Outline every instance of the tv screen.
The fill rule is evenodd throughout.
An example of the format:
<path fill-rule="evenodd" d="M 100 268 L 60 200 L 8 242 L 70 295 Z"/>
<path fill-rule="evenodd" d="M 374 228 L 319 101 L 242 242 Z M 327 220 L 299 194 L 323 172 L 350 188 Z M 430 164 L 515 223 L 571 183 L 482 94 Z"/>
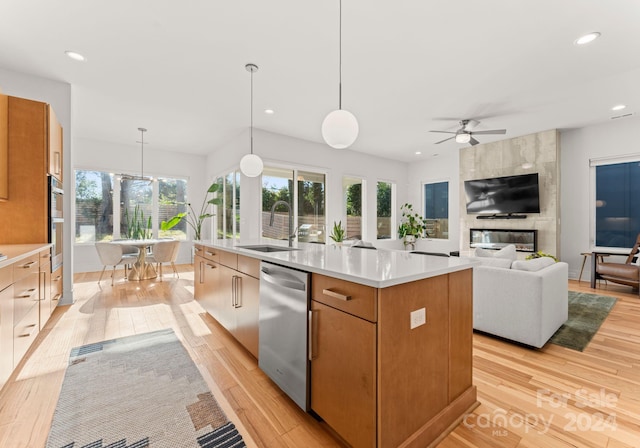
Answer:
<path fill-rule="evenodd" d="M 465 181 L 464 185 L 466 197 L 466 205 L 467 213 L 474 214 L 499 214 L 522 213 L 540 213 L 538 173 L 531 174 L 472 180 Z"/>

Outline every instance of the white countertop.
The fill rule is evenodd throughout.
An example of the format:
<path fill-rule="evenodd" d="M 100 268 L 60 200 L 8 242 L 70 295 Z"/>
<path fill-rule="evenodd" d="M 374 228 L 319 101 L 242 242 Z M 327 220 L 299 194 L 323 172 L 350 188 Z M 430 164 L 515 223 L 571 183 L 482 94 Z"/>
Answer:
<path fill-rule="evenodd" d="M 0 268 L 7 266 L 30 256 L 50 247 L 51 247 L 51 244 L 45 243 L 39 244 L 14 244 L 0 245 L 0 253 L 8 257 L 0 262 Z"/>
<path fill-rule="evenodd" d="M 293 247 L 300 250 L 277 252 L 260 252 L 236 246 L 256 245 L 287 246 L 287 241 L 267 240 L 217 240 L 215 241 L 196 241 L 195 243 L 240 254 L 309 272 L 317 273 L 378 288 L 382 288 L 472 268 L 474 263 L 469 259 L 454 257 L 443 257 L 414 254 L 404 251 L 380 249 L 372 250 L 330 244 L 294 243 Z"/>

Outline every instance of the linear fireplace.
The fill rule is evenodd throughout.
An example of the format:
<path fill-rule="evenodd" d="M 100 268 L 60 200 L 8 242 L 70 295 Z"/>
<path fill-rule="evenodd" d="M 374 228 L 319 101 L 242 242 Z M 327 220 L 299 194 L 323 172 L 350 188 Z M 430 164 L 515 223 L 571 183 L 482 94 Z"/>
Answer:
<path fill-rule="evenodd" d="M 537 252 L 537 230 L 505 229 L 470 229 L 470 248 L 481 248 L 498 250 L 506 246 L 511 244 L 515 245 L 517 251 L 524 252 Z"/>

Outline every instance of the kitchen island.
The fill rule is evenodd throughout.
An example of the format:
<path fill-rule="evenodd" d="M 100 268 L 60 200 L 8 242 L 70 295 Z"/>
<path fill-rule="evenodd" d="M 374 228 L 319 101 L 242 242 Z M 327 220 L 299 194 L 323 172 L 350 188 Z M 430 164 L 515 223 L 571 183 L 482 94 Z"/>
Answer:
<path fill-rule="evenodd" d="M 256 356 L 258 308 L 259 264 L 261 260 L 311 273 L 309 332 L 301 337 L 308 339 L 311 370 L 310 381 L 310 409 L 327 423 L 341 438 L 353 447 L 425 447 L 437 443 L 477 404 L 475 388 L 472 383 L 472 265 L 464 259 L 419 255 L 401 251 L 363 249 L 346 246 L 299 244 L 292 250 L 262 249 L 268 252 L 238 246 L 278 246 L 278 241 L 197 241 L 195 263 L 195 296 L 211 314 Z M 236 315 L 231 316 L 223 309 L 226 303 Z"/>

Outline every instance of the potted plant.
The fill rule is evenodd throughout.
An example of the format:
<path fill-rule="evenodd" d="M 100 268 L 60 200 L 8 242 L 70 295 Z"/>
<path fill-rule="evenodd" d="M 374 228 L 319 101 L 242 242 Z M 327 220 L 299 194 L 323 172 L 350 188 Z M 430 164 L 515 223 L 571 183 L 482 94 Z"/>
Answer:
<path fill-rule="evenodd" d="M 152 238 L 152 220 L 150 215 L 145 221 L 144 213 L 140 206 L 136 204 L 132 218 L 129 214 L 129 210 L 125 208 L 124 217 L 126 224 L 126 230 L 123 236 L 127 239 L 142 240 Z"/>
<path fill-rule="evenodd" d="M 332 231 L 330 235 L 330 238 L 339 245 L 344 241 L 344 236 L 345 238 L 346 231 L 343 227 L 340 220 L 337 224 L 334 220 L 333 228 Z"/>
<path fill-rule="evenodd" d="M 179 223 L 184 218 L 186 218 L 188 224 L 193 230 L 195 240 L 201 240 L 202 225 L 207 218 L 214 216 L 214 214 L 208 213 L 206 209 L 208 205 L 222 205 L 222 198 L 216 197 L 217 198 L 208 199 L 208 195 L 211 193 L 216 193 L 220 188 L 222 186 L 214 181 L 208 189 L 206 193 L 201 207 L 198 214 L 195 212 L 190 203 L 187 203 L 188 208 L 187 212 L 181 212 L 172 217 L 167 221 L 162 221 L 160 226 L 163 231 L 169 230 Z"/>
<path fill-rule="evenodd" d="M 403 239 L 404 245 L 410 244 L 414 244 L 417 239 L 421 237 L 426 229 L 426 225 L 423 218 L 417 213 L 413 212 L 412 204 L 406 203 L 401 206 L 401 223 L 398 229 L 398 236 Z"/>

